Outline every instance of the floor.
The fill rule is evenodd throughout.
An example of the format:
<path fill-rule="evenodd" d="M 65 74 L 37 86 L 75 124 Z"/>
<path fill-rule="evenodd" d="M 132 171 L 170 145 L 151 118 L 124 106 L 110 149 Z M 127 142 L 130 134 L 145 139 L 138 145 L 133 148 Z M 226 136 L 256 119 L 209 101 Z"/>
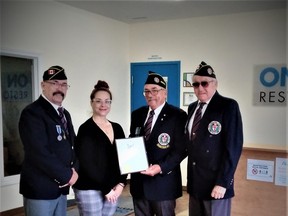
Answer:
<path fill-rule="evenodd" d="M 177 202 L 176 207 L 176 216 L 187 216 L 188 214 L 188 205 L 189 197 L 186 191 L 183 191 L 183 196 L 177 199 L 176 202 Z M 1 216 L 24 216 L 23 209 L 21 208 L 16 208 L 18 209 L 11 210 L 4 212 L 0 213 Z M 122 194 L 122 196 L 131 196 L 129 190 L 129 183 L 125 188 Z M 76 206 L 72 206 L 68 208 L 70 209 L 77 208 Z M 136 216 L 133 213 L 128 216 Z"/>
<path fill-rule="evenodd" d="M 188 210 L 189 196 L 186 191 L 183 191 L 183 196 L 177 199 L 176 202 L 176 216 L 188 216 Z M 124 190 L 122 194 L 124 196 L 131 196 L 129 192 L 129 185 L 127 185 Z M 128 215 L 130 216 L 135 216 L 135 214 L 133 213 L 131 214 Z"/>

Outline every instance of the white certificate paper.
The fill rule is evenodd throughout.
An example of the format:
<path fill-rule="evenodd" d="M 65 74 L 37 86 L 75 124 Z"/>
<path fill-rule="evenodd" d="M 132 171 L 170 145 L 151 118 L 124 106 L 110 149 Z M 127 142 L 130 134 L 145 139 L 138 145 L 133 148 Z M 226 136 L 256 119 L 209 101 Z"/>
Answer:
<path fill-rule="evenodd" d="M 145 146 L 143 137 L 135 137 L 133 138 L 116 139 L 116 146 L 117 150 L 118 158 L 121 174 L 126 174 L 138 172 L 145 170 L 148 168 L 148 163 Z"/>

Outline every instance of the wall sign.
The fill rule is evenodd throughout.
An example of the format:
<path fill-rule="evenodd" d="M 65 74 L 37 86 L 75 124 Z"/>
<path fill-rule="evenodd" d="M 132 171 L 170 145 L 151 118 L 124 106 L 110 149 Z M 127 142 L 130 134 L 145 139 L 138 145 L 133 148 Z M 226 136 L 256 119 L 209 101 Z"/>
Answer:
<path fill-rule="evenodd" d="M 288 174 L 288 165 L 287 167 L 288 159 L 286 158 L 276 158 L 276 162 L 275 179 L 275 185 L 284 186 L 288 186 L 287 178 Z"/>
<path fill-rule="evenodd" d="M 253 101 L 254 105 L 269 106 L 285 106 L 287 102 L 287 87 L 288 73 L 287 66 L 283 65 L 256 65 L 254 71 L 254 86 Z"/>
<path fill-rule="evenodd" d="M 269 182 L 273 182 L 274 176 L 274 161 L 260 160 L 248 159 L 247 162 L 247 179 L 254 180 Z"/>

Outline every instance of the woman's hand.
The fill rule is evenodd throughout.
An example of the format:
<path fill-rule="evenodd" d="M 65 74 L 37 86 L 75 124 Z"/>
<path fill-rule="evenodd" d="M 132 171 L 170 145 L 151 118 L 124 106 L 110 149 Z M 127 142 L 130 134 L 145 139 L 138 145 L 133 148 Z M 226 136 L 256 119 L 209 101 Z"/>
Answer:
<path fill-rule="evenodd" d="M 120 196 L 124 188 L 124 184 L 120 183 L 118 184 L 113 188 L 115 192 L 115 193 L 117 196 L 117 198 Z"/>
<path fill-rule="evenodd" d="M 118 198 L 118 197 L 114 189 L 110 189 L 112 190 L 107 194 L 105 196 L 108 201 L 112 203 L 116 203 Z"/>
<path fill-rule="evenodd" d="M 118 198 L 119 198 L 124 188 L 124 184 L 120 183 L 118 184 L 112 189 L 111 190 L 108 194 L 105 195 L 106 198 L 109 202 L 116 203 Z"/>

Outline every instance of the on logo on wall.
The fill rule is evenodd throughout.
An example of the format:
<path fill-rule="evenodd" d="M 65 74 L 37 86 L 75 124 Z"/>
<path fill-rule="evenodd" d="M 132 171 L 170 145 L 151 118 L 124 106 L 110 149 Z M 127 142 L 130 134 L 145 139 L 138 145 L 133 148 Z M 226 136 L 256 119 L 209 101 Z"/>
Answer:
<path fill-rule="evenodd" d="M 283 65 L 256 65 L 254 71 L 254 84 L 253 105 L 286 106 L 287 100 L 287 83 L 288 73 L 287 66 Z"/>

